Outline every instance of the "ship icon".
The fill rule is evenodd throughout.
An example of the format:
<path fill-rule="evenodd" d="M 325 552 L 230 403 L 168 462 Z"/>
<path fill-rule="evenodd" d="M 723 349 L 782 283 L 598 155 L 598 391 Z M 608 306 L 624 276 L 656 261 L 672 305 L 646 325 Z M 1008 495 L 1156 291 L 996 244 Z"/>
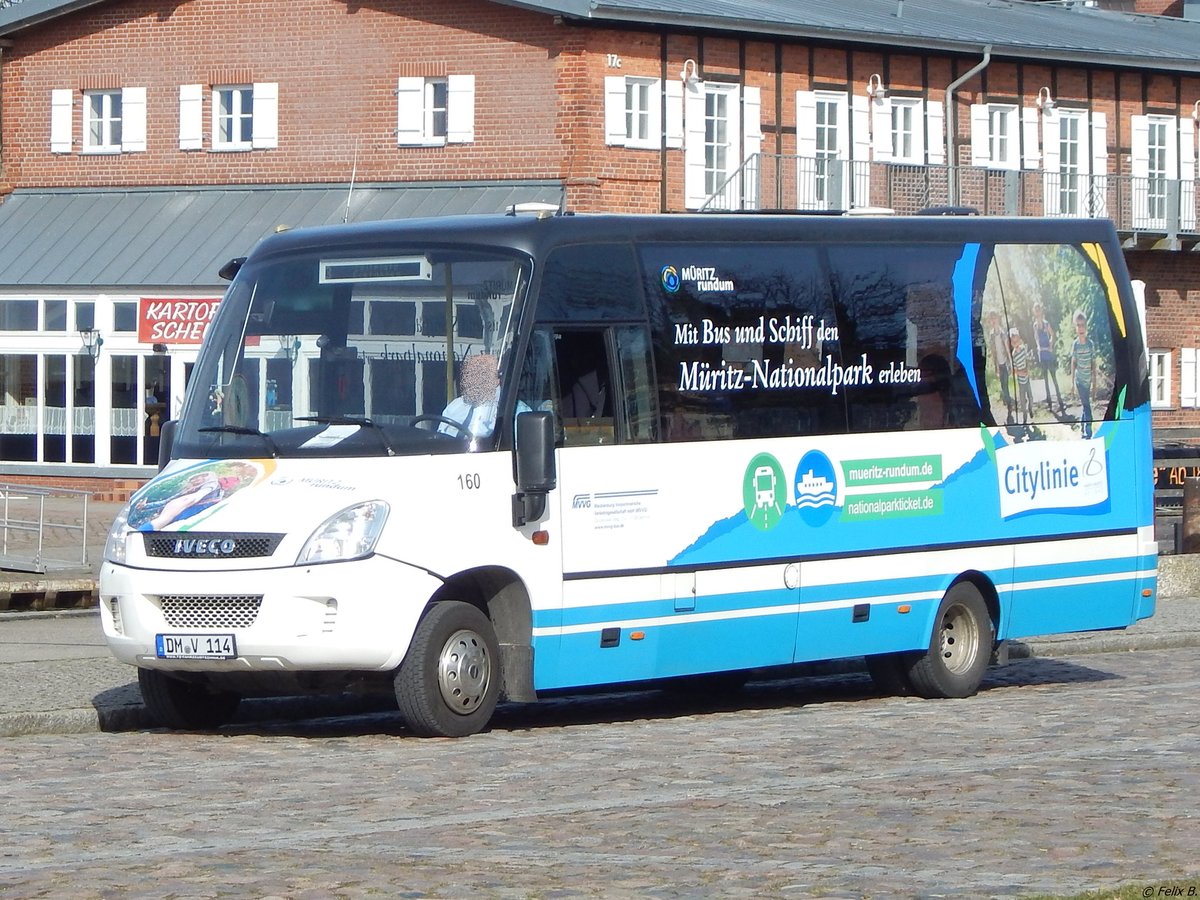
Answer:
<path fill-rule="evenodd" d="M 809 507 L 814 508 L 826 505 L 832 505 L 835 501 L 835 484 L 823 476 L 817 475 L 810 468 L 796 484 L 796 506 L 801 507 Z"/>

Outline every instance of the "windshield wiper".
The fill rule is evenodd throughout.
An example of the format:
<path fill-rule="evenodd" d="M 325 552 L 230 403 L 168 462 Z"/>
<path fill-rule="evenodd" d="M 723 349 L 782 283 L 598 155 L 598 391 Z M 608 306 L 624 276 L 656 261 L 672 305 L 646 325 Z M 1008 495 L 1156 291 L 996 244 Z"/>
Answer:
<path fill-rule="evenodd" d="M 199 432 L 218 433 L 227 433 L 260 437 L 268 447 L 273 458 L 279 458 L 279 448 L 269 435 L 255 428 L 243 426 L 229 425 L 201 427 Z"/>
<path fill-rule="evenodd" d="M 366 417 L 334 415 L 324 416 L 323 415 L 312 416 L 294 417 L 293 421 L 302 422 L 313 422 L 329 425 L 353 425 L 369 429 L 378 436 L 388 456 L 396 456 L 395 451 L 387 437 L 384 426 Z"/>

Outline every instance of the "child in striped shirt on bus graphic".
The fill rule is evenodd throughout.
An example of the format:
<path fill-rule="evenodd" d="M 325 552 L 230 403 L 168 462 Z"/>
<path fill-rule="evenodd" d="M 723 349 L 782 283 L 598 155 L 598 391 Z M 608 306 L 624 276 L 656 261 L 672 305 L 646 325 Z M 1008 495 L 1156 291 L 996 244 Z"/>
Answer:
<path fill-rule="evenodd" d="M 1071 350 L 1071 371 L 1076 390 L 1081 404 L 1081 414 L 1080 418 L 1083 438 L 1092 437 L 1092 421 L 1091 392 L 1096 379 L 1097 364 L 1093 344 L 1089 341 L 1086 314 L 1081 310 L 1077 310 L 1073 317 L 1076 337 Z"/>
<path fill-rule="evenodd" d="M 1025 410 L 1025 422 L 1031 421 L 1033 414 L 1033 401 L 1031 385 L 1031 372 L 1032 354 L 1015 326 L 1009 331 L 1011 346 L 1010 354 L 1013 374 L 1017 384 L 1017 395 L 1016 399 L 1018 410 Z"/>

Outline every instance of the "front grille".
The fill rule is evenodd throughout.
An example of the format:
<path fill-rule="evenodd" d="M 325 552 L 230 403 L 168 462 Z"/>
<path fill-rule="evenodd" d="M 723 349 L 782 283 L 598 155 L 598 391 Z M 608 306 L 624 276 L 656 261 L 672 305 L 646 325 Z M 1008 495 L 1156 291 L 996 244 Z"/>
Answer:
<path fill-rule="evenodd" d="M 246 629 L 254 624 L 262 602 L 262 595 L 163 595 L 159 598 L 163 616 L 171 628 L 201 629 Z"/>
<path fill-rule="evenodd" d="M 152 532 L 144 534 L 144 545 L 147 556 L 159 558 L 190 559 L 240 559 L 272 556 L 283 538 L 283 534 L 255 533 L 210 533 L 184 532 L 172 533 Z"/>

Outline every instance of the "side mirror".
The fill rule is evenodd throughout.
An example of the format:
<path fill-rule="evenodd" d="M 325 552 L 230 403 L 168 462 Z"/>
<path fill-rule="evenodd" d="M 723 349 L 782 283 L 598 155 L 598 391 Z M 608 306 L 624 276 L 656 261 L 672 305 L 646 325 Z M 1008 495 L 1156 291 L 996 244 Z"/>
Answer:
<path fill-rule="evenodd" d="M 157 464 L 160 471 L 164 469 L 171 459 L 175 432 L 178 424 L 177 420 L 168 420 L 161 425 Z"/>
<path fill-rule="evenodd" d="M 514 468 L 517 492 L 513 497 L 513 526 L 518 527 L 541 518 L 545 512 L 548 493 L 556 487 L 556 474 L 554 453 L 555 443 L 555 417 L 551 411 L 532 411 L 517 415 L 515 422 Z"/>

